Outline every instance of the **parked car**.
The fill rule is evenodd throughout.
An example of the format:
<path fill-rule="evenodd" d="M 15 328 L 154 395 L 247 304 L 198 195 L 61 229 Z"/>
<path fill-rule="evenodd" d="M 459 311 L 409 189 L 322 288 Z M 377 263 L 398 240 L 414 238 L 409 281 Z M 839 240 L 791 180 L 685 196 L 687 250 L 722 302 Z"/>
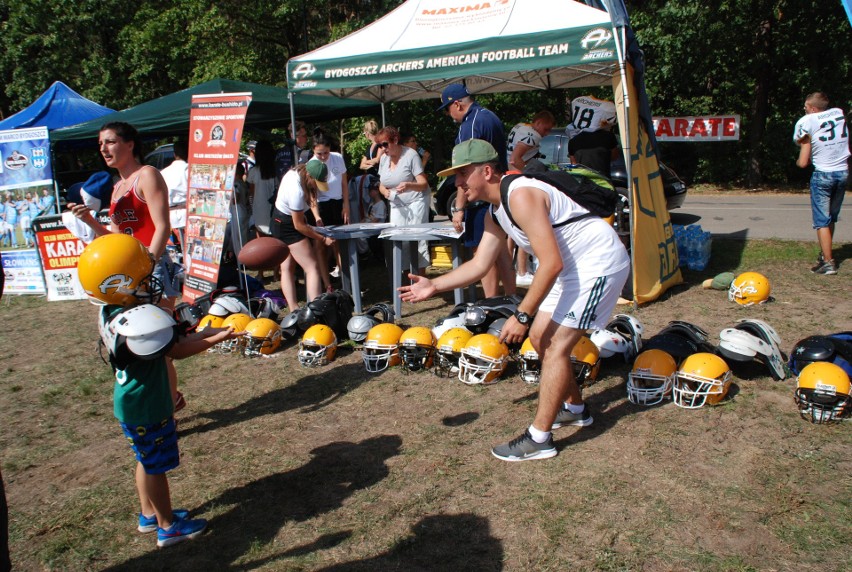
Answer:
<path fill-rule="evenodd" d="M 543 162 L 549 164 L 566 165 L 570 164 L 568 152 L 568 137 L 563 129 L 554 129 L 546 136 L 542 138 L 539 159 Z M 659 167 L 668 210 L 679 209 L 683 205 L 687 192 L 687 187 L 683 180 L 669 167 L 660 161 Z M 451 208 L 455 201 L 455 176 L 450 176 L 440 181 L 435 196 L 435 207 L 439 215 L 449 215 Z M 627 192 L 627 179 L 626 168 L 623 158 L 620 154 L 611 164 L 611 175 L 610 179 L 615 189 L 626 198 Z"/>
<path fill-rule="evenodd" d="M 174 144 L 165 144 L 157 147 L 152 151 L 146 154 L 144 160 L 145 164 L 155 167 L 156 169 L 161 170 L 170 165 L 174 160 Z"/>

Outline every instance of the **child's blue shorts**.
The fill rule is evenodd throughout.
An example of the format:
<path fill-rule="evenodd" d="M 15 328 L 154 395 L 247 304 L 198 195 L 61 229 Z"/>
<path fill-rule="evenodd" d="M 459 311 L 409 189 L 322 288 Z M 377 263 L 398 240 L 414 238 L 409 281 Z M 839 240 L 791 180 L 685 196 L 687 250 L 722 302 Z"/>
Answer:
<path fill-rule="evenodd" d="M 134 452 L 137 460 L 143 467 L 147 474 L 162 474 L 179 466 L 179 452 L 177 441 L 176 425 L 173 416 L 163 421 L 150 425 L 132 425 L 121 422 L 119 423 Z"/>

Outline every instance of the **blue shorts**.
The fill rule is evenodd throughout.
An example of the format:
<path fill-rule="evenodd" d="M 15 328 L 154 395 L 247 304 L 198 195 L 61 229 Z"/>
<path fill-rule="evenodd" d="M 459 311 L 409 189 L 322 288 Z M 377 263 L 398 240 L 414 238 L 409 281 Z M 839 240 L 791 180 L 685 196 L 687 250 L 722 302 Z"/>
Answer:
<path fill-rule="evenodd" d="M 143 467 L 147 474 L 162 474 L 179 466 L 179 452 L 177 441 L 176 425 L 173 416 L 163 421 L 150 425 L 130 425 L 120 421 L 120 425 L 134 452 L 137 460 Z"/>
<path fill-rule="evenodd" d="M 464 218 L 465 226 L 463 236 L 465 247 L 474 248 L 478 246 L 484 233 L 485 221 L 485 217 L 488 212 L 488 203 L 484 203 L 480 206 L 468 206 L 464 213 Z"/>
<path fill-rule="evenodd" d="M 163 286 L 163 296 L 166 298 L 175 298 L 181 295 L 180 282 L 180 276 L 183 271 L 183 267 L 179 264 L 174 262 L 167 251 L 154 266 L 153 276 L 159 280 Z"/>
<path fill-rule="evenodd" d="M 811 203 L 814 229 L 825 228 L 832 224 L 837 222 L 846 190 L 848 170 L 830 172 L 814 171 L 810 181 Z"/>

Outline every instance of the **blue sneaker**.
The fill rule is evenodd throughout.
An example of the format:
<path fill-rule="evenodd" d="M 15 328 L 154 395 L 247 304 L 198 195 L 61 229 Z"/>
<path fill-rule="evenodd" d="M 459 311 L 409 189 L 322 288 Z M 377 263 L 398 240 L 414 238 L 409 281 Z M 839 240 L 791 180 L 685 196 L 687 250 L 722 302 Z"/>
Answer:
<path fill-rule="evenodd" d="M 146 533 L 155 532 L 159 526 L 155 515 L 148 517 L 140 513 L 139 516 L 139 522 L 137 530 L 141 533 Z M 185 509 L 173 509 L 173 518 L 185 519 L 189 516 L 189 511 Z"/>
<path fill-rule="evenodd" d="M 194 520 L 174 518 L 172 525 L 169 529 L 158 528 L 157 533 L 158 538 L 157 547 L 166 547 L 180 542 L 198 537 L 206 528 L 208 523 L 203 519 L 194 519 Z"/>

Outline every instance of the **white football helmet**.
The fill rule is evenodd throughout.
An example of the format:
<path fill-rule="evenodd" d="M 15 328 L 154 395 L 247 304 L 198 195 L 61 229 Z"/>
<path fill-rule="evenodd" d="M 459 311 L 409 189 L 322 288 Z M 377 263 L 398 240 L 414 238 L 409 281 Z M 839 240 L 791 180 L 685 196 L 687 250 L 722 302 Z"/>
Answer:
<path fill-rule="evenodd" d="M 244 314 L 251 315 L 248 305 L 241 299 L 235 296 L 228 295 L 224 295 L 216 298 L 211 305 L 208 311 L 208 314 L 224 318 L 232 314 L 240 313 Z"/>
<path fill-rule="evenodd" d="M 624 358 L 625 362 L 629 362 L 633 355 L 634 346 L 630 340 L 620 333 L 616 331 L 607 329 L 595 329 L 590 336 L 591 341 L 599 350 L 601 358 L 608 358 L 616 355 L 620 355 Z"/>

